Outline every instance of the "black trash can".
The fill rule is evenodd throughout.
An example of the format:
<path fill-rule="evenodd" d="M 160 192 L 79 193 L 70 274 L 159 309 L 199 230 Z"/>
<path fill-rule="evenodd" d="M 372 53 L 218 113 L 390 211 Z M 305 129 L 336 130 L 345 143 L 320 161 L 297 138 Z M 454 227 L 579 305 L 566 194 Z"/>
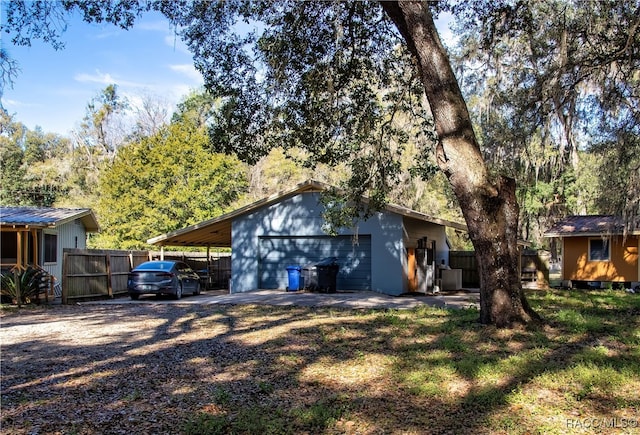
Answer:
<path fill-rule="evenodd" d="M 335 257 L 331 257 L 323 259 L 319 262 L 310 264 L 304 267 L 302 271 L 303 280 L 305 289 L 316 292 L 336 293 L 337 287 L 337 275 L 339 271 L 339 266 Z"/>

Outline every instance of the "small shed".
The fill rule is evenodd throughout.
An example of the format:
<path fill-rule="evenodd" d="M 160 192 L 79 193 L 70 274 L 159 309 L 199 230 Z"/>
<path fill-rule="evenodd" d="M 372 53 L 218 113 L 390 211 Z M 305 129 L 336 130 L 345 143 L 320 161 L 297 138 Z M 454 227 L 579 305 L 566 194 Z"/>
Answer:
<path fill-rule="evenodd" d="M 30 264 L 42 267 L 57 280 L 57 285 L 61 284 L 63 253 L 63 249 L 68 248 L 86 249 L 87 233 L 99 232 L 99 227 L 95 216 L 91 209 L 48 208 L 30 207 L 9 207 L 1 206 L 0 211 L 0 249 L 1 253 L 0 260 L 3 271 L 16 267 L 23 268 Z"/>
<path fill-rule="evenodd" d="M 323 208 L 321 193 L 331 187 L 311 179 L 290 189 L 248 205 L 232 212 L 198 224 L 150 239 L 148 243 L 163 246 L 189 246 L 230 247 L 232 252 L 230 289 L 232 293 L 263 289 L 284 289 L 287 285 L 287 267 L 291 265 L 305 266 L 329 257 L 335 257 L 339 266 L 337 290 L 371 290 L 393 295 L 412 291 L 419 264 L 428 261 L 435 266 L 448 261 L 449 248 L 445 232 L 447 226 L 465 231 L 467 226 L 431 216 L 396 205 L 390 205 L 357 224 L 357 228 L 343 229 L 336 235 L 329 235 L 324 231 Z M 420 254 L 428 249 L 429 255 Z"/>
<path fill-rule="evenodd" d="M 571 281 L 574 286 L 602 286 L 611 283 L 619 283 L 624 285 L 628 288 L 637 286 L 640 279 L 640 265 L 638 259 L 640 244 L 640 228 L 631 229 L 624 235 L 625 223 L 621 217 L 608 215 L 588 215 L 584 216 L 568 216 L 557 223 L 545 233 L 545 237 L 561 239 L 561 280 L 566 281 Z"/>

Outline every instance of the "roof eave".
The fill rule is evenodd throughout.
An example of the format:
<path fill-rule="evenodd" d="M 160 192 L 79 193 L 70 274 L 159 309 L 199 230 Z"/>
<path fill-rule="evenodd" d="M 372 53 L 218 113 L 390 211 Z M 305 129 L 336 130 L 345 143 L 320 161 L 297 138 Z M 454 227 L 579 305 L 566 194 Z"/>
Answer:
<path fill-rule="evenodd" d="M 543 234 L 543 237 L 547 238 L 570 237 L 597 237 L 618 236 L 622 236 L 623 232 L 619 231 L 613 232 L 608 232 L 605 231 L 601 232 L 586 232 L 574 233 L 570 232 L 566 233 L 562 232 L 548 232 Z M 632 231 L 626 234 L 634 236 L 640 235 L 640 231 Z"/>
<path fill-rule="evenodd" d="M 148 244 L 163 246 L 204 246 L 201 244 L 187 244 L 173 245 L 169 240 L 194 231 L 218 224 L 226 220 L 232 219 L 242 216 L 260 208 L 274 204 L 288 197 L 296 195 L 305 192 L 322 192 L 330 189 L 333 187 L 324 183 L 311 179 L 297 185 L 293 188 L 276 193 L 268 197 L 259 200 L 233 211 L 209 220 L 205 221 L 177 230 L 154 237 L 147 240 Z M 453 228 L 459 230 L 467 232 L 468 230 L 466 225 L 434 217 L 400 206 L 392 204 L 388 204 L 384 209 L 401 215 L 418 219 Z M 222 247 L 231 247 L 230 243 L 225 243 Z M 362 199 L 367 202 L 366 198 Z"/>
<path fill-rule="evenodd" d="M 272 195 L 249 204 L 233 211 L 211 219 L 177 230 L 146 240 L 148 244 L 156 244 L 164 246 L 163 241 L 200 229 L 211 226 L 226 220 L 238 217 L 251 212 L 261 207 L 270 205 L 279 201 L 289 196 L 299 193 L 318 190 L 317 191 L 327 190 L 328 186 L 320 182 L 314 180 L 310 180 L 303 183 L 297 184 L 294 188 L 276 193 Z"/>
<path fill-rule="evenodd" d="M 64 219 L 59 220 L 55 222 L 55 225 L 58 226 L 80 219 L 85 227 L 85 231 L 91 233 L 101 231 L 95 215 L 91 209 L 84 209 L 79 213 Z"/>
<path fill-rule="evenodd" d="M 96 217 L 91 209 L 84 209 L 75 214 L 49 222 L 2 222 L 2 228 L 14 228 L 23 227 L 26 229 L 37 229 L 41 230 L 46 229 L 55 229 L 70 222 L 80 219 L 82 222 L 87 232 L 99 232 L 100 230 Z"/>

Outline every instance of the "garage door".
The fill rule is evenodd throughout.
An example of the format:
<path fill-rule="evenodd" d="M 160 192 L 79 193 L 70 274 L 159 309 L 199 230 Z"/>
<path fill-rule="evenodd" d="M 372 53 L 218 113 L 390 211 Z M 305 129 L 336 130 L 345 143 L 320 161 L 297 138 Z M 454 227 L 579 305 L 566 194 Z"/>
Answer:
<path fill-rule="evenodd" d="M 287 266 L 296 265 L 303 267 L 329 257 L 336 257 L 340 267 L 337 279 L 337 290 L 367 290 L 371 288 L 371 235 L 360 235 L 355 245 L 351 236 L 325 237 L 261 237 L 259 245 L 259 282 L 260 288 L 266 289 L 285 288 L 288 284 Z"/>

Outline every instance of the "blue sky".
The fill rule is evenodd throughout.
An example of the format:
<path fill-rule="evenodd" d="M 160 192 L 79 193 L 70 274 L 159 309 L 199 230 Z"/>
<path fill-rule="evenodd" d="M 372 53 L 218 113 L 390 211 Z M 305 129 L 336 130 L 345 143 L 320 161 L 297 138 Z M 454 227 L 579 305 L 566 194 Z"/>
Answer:
<path fill-rule="evenodd" d="M 174 33 L 168 22 L 159 14 L 147 14 L 131 29 L 126 31 L 109 24 L 88 24 L 77 18 L 71 20 L 63 38 L 66 45 L 64 50 L 56 51 L 50 45 L 38 40 L 33 42 L 31 47 L 16 47 L 2 34 L 2 45 L 19 64 L 20 71 L 12 87 L 6 85 L 2 99 L 3 106 L 17 120 L 33 130 L 38 124 L 46 132 L 66 134 L 76 127 L 84 115 L 87 103 L 109 84 L 116 84 L 120 94 L 126 97 L 133 105 L 144 96 L 156 97 L 168 105 L 171 113 L 179 101 L 192 90 L 200 88 L 204 82 L 193 66 L 192 57 L 186 47 Z"/>
<path fill-rule="evenodd" d="M 33 41 L 31 47 L 15 47 L 3 33 L 1 44 L 19 64 L 20 71 L 12 87 L 6 85 L 1 103 L 9 113 L 32 130 L 39 125 L 44 131 L 67 135 L 78 126 L 86 112 L 87 103 L 109 84 L 116 84 L 120 95 L 126 97 L 133 106 L 145 96 L 149 96 L 167 104 L 169 114 L 173 112 L 177 103 L 192 90 L 200 88 L 203 83 L 202 76 L 193 68 L 192 56 L 160 13 L 150 13 L 143 16 L 130 30 L 126 31 L 109 24 L 87 24 L 76 16 L 69 21 L 69 26 L 63 37 L 66 47 L 59 52 L 40 40 Z M 444 30 L 449 19 L 445 18 L 438 26 Z M 441 35 L 445 41 L 450 37 L 450 32 L 444 31 Z"/>

